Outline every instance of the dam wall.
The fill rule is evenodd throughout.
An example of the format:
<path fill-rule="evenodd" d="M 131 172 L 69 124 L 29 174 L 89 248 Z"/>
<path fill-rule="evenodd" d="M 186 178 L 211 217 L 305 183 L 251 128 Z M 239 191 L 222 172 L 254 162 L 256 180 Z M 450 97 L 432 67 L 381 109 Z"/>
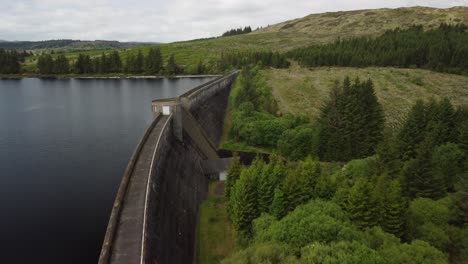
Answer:
<path fill-rule="evenodd" d="M 216 148 L 219 143 L 223 128 L 223 122 L 230 89 L 237 72 L 232 72 L 193 89 L 177 98 L 154 101 L 152 108 L 155 113 L 155 118 L 143 137 L 130 161 L 124 176 L 115 201 L 99 260 L 99 263 L 194 263 L 195 251 L 196 227 L 198 216 L 198 207 L 207 194 L 209 179 L 203 165 L 205 161 L 217 158 Z"/>

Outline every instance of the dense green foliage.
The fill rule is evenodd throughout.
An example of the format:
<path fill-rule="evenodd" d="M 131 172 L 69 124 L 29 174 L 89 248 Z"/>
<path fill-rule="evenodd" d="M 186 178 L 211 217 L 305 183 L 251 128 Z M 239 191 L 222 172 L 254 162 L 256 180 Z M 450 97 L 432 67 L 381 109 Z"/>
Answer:
<path fill-rule="evenodd" d="M 382 107 L 378 102 L 374 90 L 374 85 L 370 79 L 364 82 L 357 79 L 353 82 L 346 77 L 340 87 L 337 82 L 330 93 L 329 100 L 325 103 L 318 121 L 318 125 L 320 129 L 319 136 L 320 143 L 319 156 L 324 160 L 345 161 L 358 158 L 362 158 L 374 154 L 377 146 L 381 140 L 384 126 L 384 120 Z"/>
<path fill-rule="evenodd" d="M 275 156 L 266 164 L 257 159 L 249 168 L 241 168 L 240 175 L 245 175 L 245 180 L 228 179 L 228 183 L 236 180 L 235 188 L 239 195 L 227 197 L 227 203 L 232 204 L 230 217 L 236 228 L 240 246 L 244 248 L 226 259 L 226 263 L 249 262 L 260 259 L 265 263 L 446 263 L 465 263 L 468 240 L 461 234 L 466 234 L 468 219 L 467 127 L 468 111 L 463 108 L 456 109 L 448 99 L 418 101 L 411 110 L 402 126 L 395 131 L 384 132 L 384 116 L 374 93 L 372 81 L 350 81 L 347 77 L 341 85 L 336 84 L 317 121 L 310 123 L 307 119 L 290 116 L 277 116 L 267 86 L 254 67 L 242 72 L 235 86 L 231 102 L 234 109 L 230 133 L 235 139 L 272 150 L 283 157 Z M 350 161 L 339 169 L 327 170 L 327 164 L 316 159 L 334 161 Z M 231 174 L 239 175 L 238 163 Z"/>
<path fill-rule="evenodd" d="M 37 63 L 37 67 L 40 74 L 65 74 L 69 73 L 70 67 L 69 63 L 65 56 L 61 55 L 60 55 L 55 59 L 53 59 L 51 55 L 40 56 Z"/>
<path fill-rule="evenodd" d="M 248 65 L 253 64 L 258 64 L 275 68 L 287 68 L 290 66 L 290 62 L 288 61 L 286 56 L 277 52 L 265 51 L 238 51 L 236 52 L 226 52 L 221 53 L 219 67 L 221 70 L 225 70 L 233 68 L 241 68 Z"/>
<path fill-rule="evenodd" d="M 25 60 L 24 59 L 25 57 L 30 55 L 26 52 L 18 52 L 14 50 L 10 51 L 2 49 L 0 49 L 0 74 L 15 74 L 20 72 L 21 70 L 20 63 Z"/>
<path fill-rule="evenodd" d="M 468 118 L 466 110 L 462 109 L 455 110 L 448 99 L 444 99 L 438 102 L 434 100 L 426 103 L 422 101 L 418 101 L 411 110 L 405 123 L 398 133 L 395 146 L 397 149 L 395 153 L 399 157 L 395 157 L 403 167 L 401 174 L 405 189 L 409 196 L 414 197 L 427 197 L 436 199 L 443 197 L 446 191 L 453 191 L 455 186 L 454 180 L 461 175 L 464 169 L 463 163 L 466 153 L 458 145 L 458 143 L 463 144 L 463 133 L 461 132 L 464 123 Z"/>
<path fill-rule="evenodd" d="M 415 26 L 403 30 L 398 28 L 387 32 L 381 36 L 376 38 L 368 38 L 364 37 L 345 40 L 339 40 L 331 44 L 313 46 L 305 48 L 299 48 L 289 53 L 291 57 L 305 65 L 310 66 L 350 66 L 354 67 L 375 66 L 420 67 L 456 73 L 468 73 L 468 34 L 466 25 L 453 25 L 441 24 L 439 28 L 425 31 L 422 26 Z"/>
<path fill-rule="evenodd" d="M 301 159 L 309 155 L 315 156 L 318 148 L 318 143 L 317 130 L 312 127 L 307 117 L 296 117 L 291 115 L 277 116 L 277 104 L 272 95 L 270 89 L 267 85 L 264 78 L 258 72 L 260 66 L 250 67 L 250 66 L 243 69 L 238 77 L 233 89 L 233 94 L 230 99 L 231 109 L 229 136 L 230 142 L 244 142 L 248 145 L 267 149 L 278 149 L 279 153 L 294 160 Z"/>
<path fill-rule="evenodd" d="M 247 34 L 251 32 L 252 32 L 252 30 L 250 26 L 246 26 L 248 27 L 233 29 L 229 30 L 222 34 L 223 37 L 228 36 L 232 36 L 236 35 Z"/>
<path fill-rule="evenodd" d="M 371 79 L 363 82 L 357 79 L 352 82 L 346 77 L 342 85 L 336 84 L 330 94 L 329 100 L 325 103 L 318 120 L 312 122 L 304 117 L 287 115 L 281 116 L 276 116 L 277 106 L 264 79 L 258 72 L 258 67 L 252 68 L 248 67 L 243 70 L 238 78 L 231 101 L 232 107 L 231 126 L 229 132 L 230 140 L 238 142 L 244 142 L 248 145 L 272 150 L 292 160 L 299 160 L 309 156 L 318 157 L 326 161 L 347 161 L 375 154 L 378 145 L 383 138 L 384 121 L 383 110 L 377 100 Z"/>
<path fill-rule="evenodd" d="M 78 74 L 99 74 L 118 73 L 141 74 L 166 74 L 170 75 L 182 73 L 183 69 L 177 65 L 173 55 L 170 56 L 166 65 L 164 68 L 164 62 L 159 48 L 151 48 L 146 56 L 140 51 L 136 54 L 127 54 L 124 64 L 118 51 L 114 51 L 109 54 L 103 53 L 100 56 L 94 57 L 80 53 L 75 61 L 71 61 L 63 55 L 58 55 L 55 59 L 49 54 L 43 55 L 38 58 L 37 65 L 38 72 L 45 75 L 58 74 L 67 74 L 71 73 Z"/>

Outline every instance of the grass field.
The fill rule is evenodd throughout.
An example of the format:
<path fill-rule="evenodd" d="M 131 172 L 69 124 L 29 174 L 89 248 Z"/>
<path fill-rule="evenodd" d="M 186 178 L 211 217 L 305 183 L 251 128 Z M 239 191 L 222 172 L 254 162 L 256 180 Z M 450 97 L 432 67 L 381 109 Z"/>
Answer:
<path fill-rule="evenodd" d="M 424 99 L 449 97 L 454 105 L 468 105 L 468 77 L 456 75 L 439 73 L 431 71 L 418 69 L 376 68 L 351 68 L 325 67 L 308 69 L 294 65 L 289 69 L 270 69 L 262 72 L 266 77 L 280 108 L 283 113 L 305 114 L 313 118 L 317 116 L 323 103 L 336 79 L 342 81 L 344 77 L 348 76 L 352 79 L 358 77 L 362 80 L 371 78 L 374 83 L 377 96 L 384 109 L 388 126 L 393 127 L 400 125 L 409 109 L 417 99 Z"/>
<path fill-rule="evenodd" d="M 225 206 L 224 195 L 224 182 L 216 181 L 210 183 L 208 197 L 200 206 L 198 217 L 197 236 L 197 263 L 210 264 L 220 263 L 222 259 L 232 253 L 235 249 L 235 232 L 228 218 Z"/>

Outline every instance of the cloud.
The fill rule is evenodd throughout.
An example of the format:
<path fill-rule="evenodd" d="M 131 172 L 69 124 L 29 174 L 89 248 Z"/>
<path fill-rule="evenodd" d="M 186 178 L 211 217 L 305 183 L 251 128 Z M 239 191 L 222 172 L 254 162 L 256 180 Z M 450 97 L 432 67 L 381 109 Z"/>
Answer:
<path fill-rule="evenodd" d="M 249 25 L 253 27 L 264 26 L 304 16 L 313 13 L 332 11 L 374 8 L 413 6 L 417 5 L 437 7 L 449 7 L 459 5 L 468 6 L 468 0 L 447 1 L 435 0 L 397 0 L 391 1 L 373 0 L 357 0 L 353 1 L 345 0 L 268 0 L 264 1 L 236 0 L 146 0 L 141 1 L 119 0 L 23 0 L 16 1 L 6 0 L 0 0 L 0 39 L 13 40 L 74 39 L 94 40 L 101 39 L 128 41 L 147 41 L 166 42 L 216 36 L 231 28 Z"/>

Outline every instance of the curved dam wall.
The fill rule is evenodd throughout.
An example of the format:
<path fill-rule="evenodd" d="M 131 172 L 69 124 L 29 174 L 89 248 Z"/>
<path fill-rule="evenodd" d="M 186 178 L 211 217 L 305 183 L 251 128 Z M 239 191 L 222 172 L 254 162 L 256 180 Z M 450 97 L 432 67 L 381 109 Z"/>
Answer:
<path fill-rule="evenodd" d="M 208 190 L 209 179 L 203 165 L 204 161 L 217 159 L 216 147 L 219 143 L 223 128 L 223 122 L 230 89 L 237 72 L 232 72 L 226 75 L 195 88 L 178 98 L 154 101 L 153 106 L 155 118 L 138 145 L 127 167 L 113 207 L 100 257 L 98 263 L 194 263 L 196 228 L 198 209 Z"/>

